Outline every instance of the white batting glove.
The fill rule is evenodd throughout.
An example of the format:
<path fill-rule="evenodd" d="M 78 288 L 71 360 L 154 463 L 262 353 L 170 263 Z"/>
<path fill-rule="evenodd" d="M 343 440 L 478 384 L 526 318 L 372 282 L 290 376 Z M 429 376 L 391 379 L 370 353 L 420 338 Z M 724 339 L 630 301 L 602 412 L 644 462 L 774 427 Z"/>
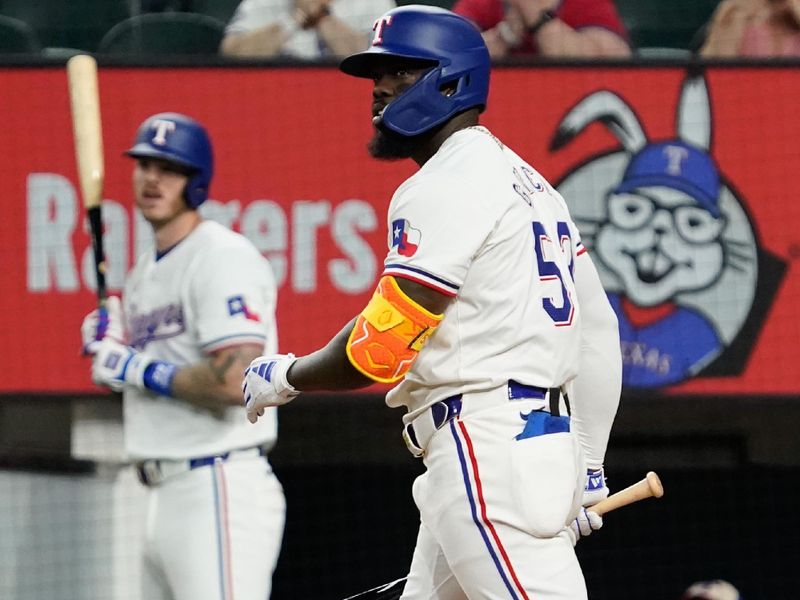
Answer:
<path fill-rule="evenodd" d="M 296 357 L 291 353 L 262 356 L 252 361 L 246 370 L 242 388 L 248 419 L 251 423 L 255 423 L 264 413 L 265 407 L 279 406 L 289 402 L 301 393 L 288 383 L 286 375 L 292 364 L 296 361 Z"/>
<path fill-rule="evenodd" d="M 592 532 L 600 529 L 603 525 L 603 518 L 595 512 L 582 506 L 576 519 L 570 524 L 569 531 L 574 547 L 577 543 L 577 541 L 583 537 L 589 536 Z"/>
<path fill-rule="evenodd" d="M 81 326 L 82 350 L 84 354 L 90 354 L 89 348 L 93 343 L 108 337 L 120 343 L 125 342 L 125 336 L 121 302 L 119 297 L 113 296 L 107 298 L 104 309 L 95 309 L 85 317 Z"/>
<path fill-rule="evenodd" d="M 603 469 L 587 469 L 587 480 L 583 494 L 582 507 L 576 519 L 570 524 L 568 530 L 574 546 L 580 539 L 603 527 L 603 518 L 595 512 L 590 507 L 608 497 L 609 493 Z"/>
<path fill-rule="evenodd" d="M 106 386 L 117 392 L 122 391 L 125 385 L 132 385 L 142 389 L 148 389 L 162 395 L 170 395 L 170 387 L 177 367 L 169 363 L 155 359 L 128 346 L 121 344 L 106 336 L 103 340 L 89 344 L 89 353 L 93 355 L 92 366 L 92 379 L 95 384 Z"/>

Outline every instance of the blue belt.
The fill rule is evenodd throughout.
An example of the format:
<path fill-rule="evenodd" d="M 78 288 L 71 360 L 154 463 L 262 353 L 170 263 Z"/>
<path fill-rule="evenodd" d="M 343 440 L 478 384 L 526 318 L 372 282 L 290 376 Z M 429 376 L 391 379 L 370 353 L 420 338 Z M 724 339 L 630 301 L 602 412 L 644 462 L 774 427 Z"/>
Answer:
<path fill-rule="evenodd" d="M 153 459 L 141 461 L 135 464 L 138 477 L 141 483 L 148 486 L 156 486 L 168 477 L 181 473 L 212 465 L 219 461 L 225 462 L 234 455 L 241 455 L 248 454 L 257 455 L 262 457 L 267 455 L 267 449 L 263 447 L 255 447 L 246 449 L 235 450 L 215 455 L 182 460 L 173 460 Z"/>
<path fill-rule="evenodd" d="M 518 383 L 513 380 L 509 380 L 507 386 L 508 400 L 541 399 L 549 398 L 550 408 L 550 415 L 559 417 L 559 400 L 561 396 L 560 388 L 545 388 Z M 449 422 L 460 415 L 462 410 L 462 394 L 458 394 L 433 403 L 430 408 L 430 420 L 435 430 L 441 429 Z M 405 425 L 404 430 L 404 438 L 411 452 L 416 456 L 422 456 L 429 437 L 433 432 L 429 429 L 423 428 L 423 432 L 417 432 L 413 422 Z M 564 398 L 568 411 L 569 406 L 566 394 Z M 425 423 L 418 423 L 418 428 Z M 420 437 L 427 438 L 420 441 Z"/>
<path fill-rule="evenodd" d="M 462 404 L 462 394 L 458 394 L 437 402 L 431 406 L 432 418 L 436 429 L 439 429 L 454 418 L 460 415 Z M 545 399 L 549 391 L 551 394 L 551 402 L 554 395 L 557 408 L 559 395 L 556 395 L 556 391 L 560 392 L 559 388 L 553 388 L 549 389 L 522 384 L 512 380 L 510 380 L 507 387 L 509 400 L 534 399 Z M 558 409 L 556 408 L 555 414 L 558 415 Z M 551 405 L 551 414 L 554 408 Z"/>

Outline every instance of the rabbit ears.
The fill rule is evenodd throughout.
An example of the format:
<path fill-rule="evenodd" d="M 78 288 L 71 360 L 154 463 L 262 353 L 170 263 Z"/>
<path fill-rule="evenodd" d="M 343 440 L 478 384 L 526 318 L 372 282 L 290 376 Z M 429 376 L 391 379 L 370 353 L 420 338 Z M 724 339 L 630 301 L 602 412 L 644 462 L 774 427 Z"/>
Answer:
<path fill-rule="evenodd" d="M 636 154 L 647 145 L 648 140 L 640 119 L 629 105 L 619 95 L 607 90 L 602 90 L 588 95 L 571 108 L 562 119 L 550 143 L 550 150 L 555 151 L 568 144 L 589 125 L 595 122 L 603 123 L 619 141 L 625 150 L 632 154 Z M 703 74 L 685 78 L 682 87 L 676 117 L 675 129 L 677 138 L 707 152 L 711 145 L 711 108 L 707 85 Z"/>

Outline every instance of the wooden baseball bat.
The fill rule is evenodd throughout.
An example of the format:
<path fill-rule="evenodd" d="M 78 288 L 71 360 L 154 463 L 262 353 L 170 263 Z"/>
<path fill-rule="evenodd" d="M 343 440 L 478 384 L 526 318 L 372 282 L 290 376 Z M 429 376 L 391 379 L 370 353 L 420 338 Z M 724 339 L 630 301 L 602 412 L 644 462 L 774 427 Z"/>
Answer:
<path fill-rule="evenodd" d="M 589 509 L 601 516 L 609 512 L 626 505 L 651 497 L 660 498 L 664 493 L 663 486 L 658 475 L 651 471 L 646 474 L 646 477 L 634 484 L 609 496 L 605 499 L 590 507 Z"/>
<path fill-rule="evenodd" d="M 101 209 L 104 180 L 104 166 L 97 68 L 96 59 L 86 54 L 72 56 L 67 63 L 67 72 L 76 160 L 83 203 L 87 211 L 92 242 L 97 283 L 97 295 L 100 308 L 104 310 L 107 297 Z"/>

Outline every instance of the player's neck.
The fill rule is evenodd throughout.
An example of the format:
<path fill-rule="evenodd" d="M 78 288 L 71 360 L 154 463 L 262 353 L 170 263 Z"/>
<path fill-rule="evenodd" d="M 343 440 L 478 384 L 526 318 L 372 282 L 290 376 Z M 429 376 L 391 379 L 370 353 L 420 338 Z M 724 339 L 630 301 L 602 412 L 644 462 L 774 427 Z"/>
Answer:
<path fill-rule="evenodd" d="M 163 252 L 173 247 L 192 232 L 201 222 L 202 219 L 197 210 L 188 210 L 178 215 L 174 218 L 167 222 L 153 225 L 156 247 L 156 252 Z"/>
<path fill-rule="evenodd" d="M 479 112 L 477 108 L 468 110 L 455 116 L 444 124 L 442 127 L 431 136 L 430 141 L 422 146 L 419 151 L 412 155 L 412 159 L 421 167 L 435 154 L 446 140 L 457 131 L 477 125 Z"/>

